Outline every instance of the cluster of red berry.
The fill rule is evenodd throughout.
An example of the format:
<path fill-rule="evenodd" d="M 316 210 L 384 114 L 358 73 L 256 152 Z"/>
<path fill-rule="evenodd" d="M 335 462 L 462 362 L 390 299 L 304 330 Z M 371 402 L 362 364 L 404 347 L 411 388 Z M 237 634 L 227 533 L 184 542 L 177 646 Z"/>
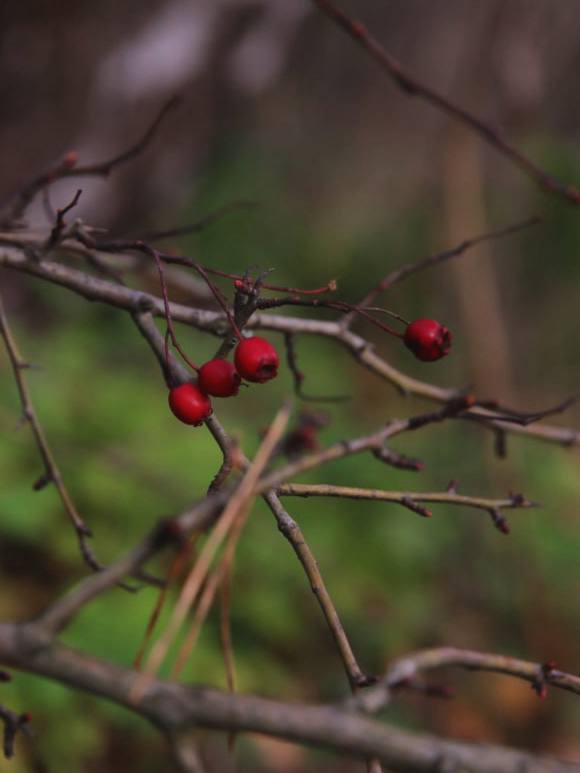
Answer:
<path fill-rule="evenodd" d="M 197 383 L 187 382 L 172 388 L 169 393 L 169 405 L 174 415 L 181 421 L 190 425 L 198 426 L 210 416 L 213 410 L 210 396 L 226 398 L 237 395 L 242 379 L 255 383 L 263 383 L 276 377 L 279 365 L 278 353 L 272 344 L 262 337 L 243 338 L 237 346 L 234 355 L 234 364 L 223 358 L 214 358 L 199 368 Z"/>
<path fill-rule="evenodd" d="M 238 344 L 234 354 L 234 364 L 223 358 L 214 358 L 199 368 L 197 383 L 187 382 L 172 388 L 169 394 L 169 405 L 174 415 L 185 424 L 197 426 L 203 423 L 213 412 L 210 396 L 226 398 L 237 395 L 242 379 L 255 383 L 263 383 L 276 377 L 279 365 L 279 356 L 273 345 L 264 338 L 255 336 L 250 338 L 243 338 Z M 405 344 L 417 358 L 423 361 L 434 361 L 448 354 L 451 344 L 451 332 L 438 322 L 430 319 L 420 319 L 412 322 L 407 326 L 403 338 Z"/>

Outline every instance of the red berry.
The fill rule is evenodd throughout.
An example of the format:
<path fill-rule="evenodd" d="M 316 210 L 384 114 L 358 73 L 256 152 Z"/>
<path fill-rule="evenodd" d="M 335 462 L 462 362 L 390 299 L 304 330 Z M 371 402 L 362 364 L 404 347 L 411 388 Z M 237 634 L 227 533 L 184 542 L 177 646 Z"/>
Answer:
<path fill-rule="evenodd" d="M 198 426 L 210 416 L 212 412 L 212 406 L 211 401 L 207 395 L 196 385 L 191 383 L 185 383 L 171 389 L 169 393 L 169 406 L 174 415 L 181 421 L 186 424 Z"/>
<path fill-rule="evenodd" d="M 241 379 L 233 364 L 222 358 L 215 358 L 205 363 L 200 369 L 198 375 L 198 384 L 201 390 L 210 395 L 218 397 L 229 397 L 238 394 Z"/>
<path fill-rule="evenodd" d="M 276 377 L 279 364 L 279 358 L 276 350 L 270 342 L 258 336 L 244 339 L 238 344 L 235 352 L 234 359 L 237 370 L 244 379 L 252 382 L 263 383 Z"/>
<path fill-rule="evenodd" d="M 435 320 L 427 319 L 419 319 L 410 323 L 406 329 L 404 336 L 404 343 L 413 353 L 417 358 L 423 361 L 435 361 L 447 355 L 451 346 L 452 336 L 450 330 Z"/>

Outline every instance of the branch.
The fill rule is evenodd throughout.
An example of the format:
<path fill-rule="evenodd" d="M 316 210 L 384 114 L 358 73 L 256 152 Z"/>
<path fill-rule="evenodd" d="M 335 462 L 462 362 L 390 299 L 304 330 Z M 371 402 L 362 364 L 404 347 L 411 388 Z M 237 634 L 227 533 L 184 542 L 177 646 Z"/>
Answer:
<path fill-rule="evenodd" d="M 378 685 L 372 687 L 363 694 L 349 700 L 352 705 L 373 713 L 379 711 L 389 703 L 391 688 L 412 680 L 420 673 L 446 667 L 457 667 L 473 670 L 500 673 L 528 681 L 541 698 L 546 697 L 546 684 L 580 695 L 580 677 L 561 671 L 552 663 L 539 664 L 507 656 L 451 647 L 440 647 L 409 654 L 393 662 Z"/>
<path fill-rule="evenodd" d="M 321 484 L 298 484 L 292 483 L 280 486 L 277 493 L 281 496 L 316 497 L 333 497 L 358 500 L 367 500 L 397 503 L 425 517 L 431 517 L 431 511 L 421 506 L 421 503 L 428 503 L 458 505 L 483 510 L 491 514 L 494 521 L 500 530 L 506 532 L 507 525 L 501 513 L 502 509 L 528 508 L 535 505 L 522 497 L 514 496 L 504 499 L 490 499 L 457 494 L 454 489 L 446 492 L 427 492 L 415 493 L 379 490 Z"/>
<path fill-rule="evenodd" d="M 248 695 L 235 695 L 215 689 L 157 681 L 152 681 L 138 706 L 131 702 L 130 696 L 139 672 L 98 659 L 57 643 L 47 645 L 42 629 L 32 624 L 0 624 L 0 661 L 30 673 L 36 673 L 72 687 L 110 700 L 135 712 L 166 732 L 181 732 L 194 727 L 240 732 L 254 732 L 334 750 L 358 757 L 376 757 L 393 771 L 427 773 L 437 770 L 462 770 L 474 773 L 511 773 L 515 770 L 525 770 L 529 773 L 579 773 L 580 765 L 547 757 L 539 757 L 504 747 L 448 741 L 427 735 L 414 734 L 358 715 L 351 710 L 329 705 L 289 704 Z"/>
<path fill-rule="evenodd" d="M 304 455 L 271 473 L 261 482 L 264 487 L 275 489 L 288 480 L 304 472 L 316 468 L 328 462 L 364 452 L 382 450 L 386 440 L 408 431 L 420 428 L 428 424 L 459 416 L 470 408 L 471 400 L 467 397 L 451 401 L 438 411 L 419 415 L 404 419 L 392 419 L 379 430 L 373 433 L 344 441 L 340 441 L 319 451 Z M 387 456 L 387 463 L 391 460 Z M 379 453 L 379 458 L 383 455 Z"/>
<path fill-rule="evenodd" d="M 0 244 L 7 245 L 0 252 L 0 265 L 24 272 L 67 288 L 90 300 L 96 300 L 132 312 L 149 311 L 156 316 L 165 317 L 163 300 L 156 296 L 107 281 L 52 261 L 37 262 L 24 253 L 43 240 L 20 239 L 16 234 L 0 234 Z M 249 329 L 261 329 L 284 333 L 315 335 L 335 340 L 371 372 L 396 387 L 405 394 L 445 403 L 459 395 L 459 390 L 440 387 L 418 380 L 399 371 L 382 358 L 364 338 L 343 328 L 338 322 L 255 313 L 247 325 Z M 520 425 L 497 418 L 497 412 L 483 407 L 475 407 L 470 411 L 469 419 L 477 418 L 492 428 L 566 446 L 580 445 L 580 432 L 570 428 L 545 425 Z M 230 330 L 225 314 L 203 310 L 170 302 L 169 307 L 173 320 L 216 335 L 226 335 Z M 65 242 L 60 246 L 79 254 L 85 254 L 88 250 L 81 245 Z"/>
<path fill-rule="evenodd" d="M 307 543 L 299 526 L 283 507 L 277 495 L 270 491 L 263 496 L 265 500 L 276 519 L 280 531 L 290 543 L 300 562 L 305 572 L 328 625 L 340 655 L 351 689 L 355 689 L 369 684 L 369 679 L 360 668 L 338 614 L 326 587 L 315 558 Z"/>
<path fill-rule="evenodd" d="M 220 220 L 226 215 L 242 209 L 252 209 L 256 206 L 256 202 L 251 201 L 239 200 L 224 205 L 218 208 L 194 222 L 190 224 L 160 231 L 151 232 L 142 237 L 142 241 L 151 242 L 188 235 L 199 233 L 215 222 Z"/>
<path fill-rule="evenodd" d="M 27 383 L 23 372 L 28 366 L 21 356 L 8 323 L 1 295 L 0 296 L 0 334 L 4 341 L 19 394 L 24 419 L 29 423 L 37 446 L 45 468 L 43 475 L 37 480 L 33 487 L 35 491 L 39 491 L 50 483 L 54 483 L 65 510 L 75 530 L 82 556 L 89 567 L 95 571 L 101 571 L 102 565 L 97 559 L 88 543 L 88 538 L 92 536 L 91 531 L 79 514 L 67 489 L 33 405 Z"/>
<path fill-rule="evenodd" d="M 398 267 L 385 276 L 373 289 L 368 292 L 355 308 L 369 306 L 380 293 L 387 290 L 395 284 L 414 274 L 460 256 L 473 247 L 484 242 L 501 238 L 521 231 L 539 223 L 539 218 L 533 217 L 522 222 L 494 231 L 485 233 L 465 240 L 455 247 L 436 253 L 421 260 Z M 355 316 L 357 312 L 351 311 L 343 317 L 342 324 L 348 326 Z"/>
<path fill-rule="evenodd" d="M 106 177 L 119 166 L 133 159 L 143 152 L 152 140 L 167 114 L 178 105 L 180 99 L 173 97 L 162 108 L 142 137 L 126 150 L 115 156 L 102 162 L 81 166 L 76 165 L 77 159 L 76 152 L 68 153 L 60 163 L 47 172 L 35 177 L 18 192 L 11 207 L 7 208 L 7 213 L 1 223 L 2 227 L 9 227 L 21 218 L 28 206 L 39 192 L 58 179 L 83 176 L 97 176 Z"/>
<path fill-rule="evenodd" d="M 11 759 L 14 755 L 14 746 L 17 734 L 21 731 L 28 732 L 28 725 L 31 721 L 31 717 L 29 713 L 18 714 L 5 707 L 0 704 L 0 720 L 4 723 L 3 744 L 3 754 L 6 759 Z"/>
<path fill-rule="evenodd" d="M 371 35 L 363 24 L 350 18 L 329 0 L 313 0 L 314 4 L 338 25 L 366 51 L 391 78 L 397 87 L 406 95 L 422 98 L 443 112 L 471 129 L 485 141 L 517 166 L 541 188 L 545 191 L 562 197 L 575 206 L 580 205 L 580 190 L 573 185 L 560 181 L 546 172 L 508 142 L 499 130 L 448 99 L 430 87 L 423 84 L 410 76 L 396 59 Z"/>

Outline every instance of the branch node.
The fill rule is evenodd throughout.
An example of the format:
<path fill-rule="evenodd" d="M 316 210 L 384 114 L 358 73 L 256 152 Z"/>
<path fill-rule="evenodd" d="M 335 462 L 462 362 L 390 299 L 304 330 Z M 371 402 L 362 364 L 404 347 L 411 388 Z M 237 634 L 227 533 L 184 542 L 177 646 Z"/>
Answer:
<path fill-rule="evenodd" d="M 400 501 L 403 506 L 416 513 L 423 517 L 428 518 L 432 517 L 432 511 L 416 502 L 409 496 L 404 496 Z"/>

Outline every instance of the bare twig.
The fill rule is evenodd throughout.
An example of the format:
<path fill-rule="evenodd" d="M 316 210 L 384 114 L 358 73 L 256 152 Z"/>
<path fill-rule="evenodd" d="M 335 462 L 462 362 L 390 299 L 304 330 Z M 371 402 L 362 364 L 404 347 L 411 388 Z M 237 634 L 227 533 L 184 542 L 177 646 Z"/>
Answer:
<path fill-rule="evenodd" d="M 295 343 L 295 337 L 292 333 L 288 332 L 284 334 L 284 340 L 286 349 L 287 363 L 292 375 L 294 383 L 294 390 L 297 397 L 306 402 L 343 402 L 351 398 L 347 395 L 321 396 L 316 396 L 305 394 L 303 390 L 303 383 L 306 375 L 299 368 Z"/>
<path fill-rule="evenodd" d="M 20 399 L 24 419 L 29 423 L 37 446 L 45 468 L 44 472 L 34 485 L 34 490 L 39 490 L 50 483 L 55 485 L 65 510 L 75 530 L 82 556 L 89 567 L 96 571 L 102 570 L 102 565 L 95 556 L 88 542 L 88 538 L 92 535 L 91 531 L 79 514 L 64 482 L 33 404 L 24 374 L 27 364 L 21 356 L 9 326 L 2 299 L 0 294 L 0 334 L 3 338 L 12 368 Z"/>
<path fill-rule="evenodd" d="M 6 759 L 11 759 L 14 755 L 14 745 L 18 732 L 28 730 L 28 726 L 31 720 L 30 714 L 26 713 L 22 714 L 18 714 L 0 704 L 0 720 L 4 723 L 3 744 L 3 752 Z"/>
<path fill-rule="evenodd" d="M 58 179 L 83 176 L 99 176 L 106 177 L 116 168 L 141 154 L 151 142 L 165 117 L 179 102 L 179 98 L 175 97 L 166 103 L 141 138 L 126 150 L 111 158 L 101 162 L 80 166 L 76 165 L 77 157 L 75 153 L 68 153 L 59 164 L 47 172 L 36 177 L 24 186 L 16 196 L 12 206 L 8 208 L 6 216 L 2 220 L 2 227 L 7 227 L 19 220 L 37 193 Z"/>
<path fill-rule="evenodd" d="M 160 231 L 151 232 L 142 237 L 144 241 L 149 243 L 166 239 L 199 233 L 228 214 L 244 209 L 251 209 L 257 206 L 256 202 L 241 200 L 229 203 L 213 211 L 190 224 Z"/>
<path fill-rule="evenodd" d="M 57 209 L 56 216 L 56 221 L 44 247 L 44 252 L 47 253 L 56 246 L 62 237 L 66 224 L 64 218 L 67 213 L 76 206 L 83 191 L 79 188 L 72 200 L 65 207 Z"/>
<path fill-rule="evenodd" d="M 279 487 L 277 492 L 279 496 L 318 497 L 335 497 L 347 499 L 389 502 L 397 503 L 423 516 L 430 517 L 432 512 L 422 507 L 420 503 L 458 505 L 482 510 L 499 517 L 504 521 L 501 511 L 505 509 L 530 508 L 535 504 L 522 497 L 514 496 L 503 499 L 491 499 L 457 494 L 454 490 L 445 492 L 426 492 L 416 493 L 367 489 L 355 487 L 338 486 L 327 484 L 304 484 L 288 483 Z"/>
<path fill-rule="evenodd" d="M 485 233 L 465 240 L 454 247 L 434 254 L 415 262 L 406 264 L 396 268 L 388 274 L 371 290 L 361 300 L 355 308 L 366 307 L 373 302 L 379 294 L 399 282 L 414 274 L 442 263 L 450 259 L 460 256 L 473 247 L 484 242 L 501 238 L 521 231 L 539 223 L 540 219 L 535 216 L 522 222 L 494 231 Z M 342 324 L 348 326 L 357 314 L 354 309 L 343 317 Z"/>
<path fill-rule="evenodd" d="M 391 78 L 397 87 L 406 95 L 421 98 L 474 131 L 485 141 L 517 166 L 546 192 L 559 195 L 575 206 L 580 205 L 580 190 L 573 185 L 562 182 L 546 172 L 508 142 L 499 130 L 448 99 L 433 89 L 410 76 L 396 59 L 371 35 L 363 24 L 350 18 L 329 0 L 312 0 L 322 11 L 334 21 L 368 53 Z"/>
<path fill-rule="evenodd" d="M 299 526 L 283 507 L 278 497 L 273 491 L 269 491 L 263 496 L 275 517 L 280 531 L 290 543 L 304 569 L 333 637 L 341 658 L 351 689 L 366 686 L 369 682 L 368 678 L 361 669 L 355 656 L 335 606 L 326 587 L 315 558 Z"/>
<path fill-rule="evenodd" d="M 552 663 L 539 664 L 507 656 L 452 647 L 440 647 L 408 654 L 389 665 L 385 675 L 376 686 L 371 687 L 364 693 L 349 700 L 351 704 L 370 712 L 378 712 L 390 701 L 390 689 L 410 679 L 414 679 L 420 673 L 446 667 L 456 667 L 504 674 L 528 681 L 541 696 L 539 686 L 550 685 L 580 695 L 580 677 L 561 671 Z"/>

